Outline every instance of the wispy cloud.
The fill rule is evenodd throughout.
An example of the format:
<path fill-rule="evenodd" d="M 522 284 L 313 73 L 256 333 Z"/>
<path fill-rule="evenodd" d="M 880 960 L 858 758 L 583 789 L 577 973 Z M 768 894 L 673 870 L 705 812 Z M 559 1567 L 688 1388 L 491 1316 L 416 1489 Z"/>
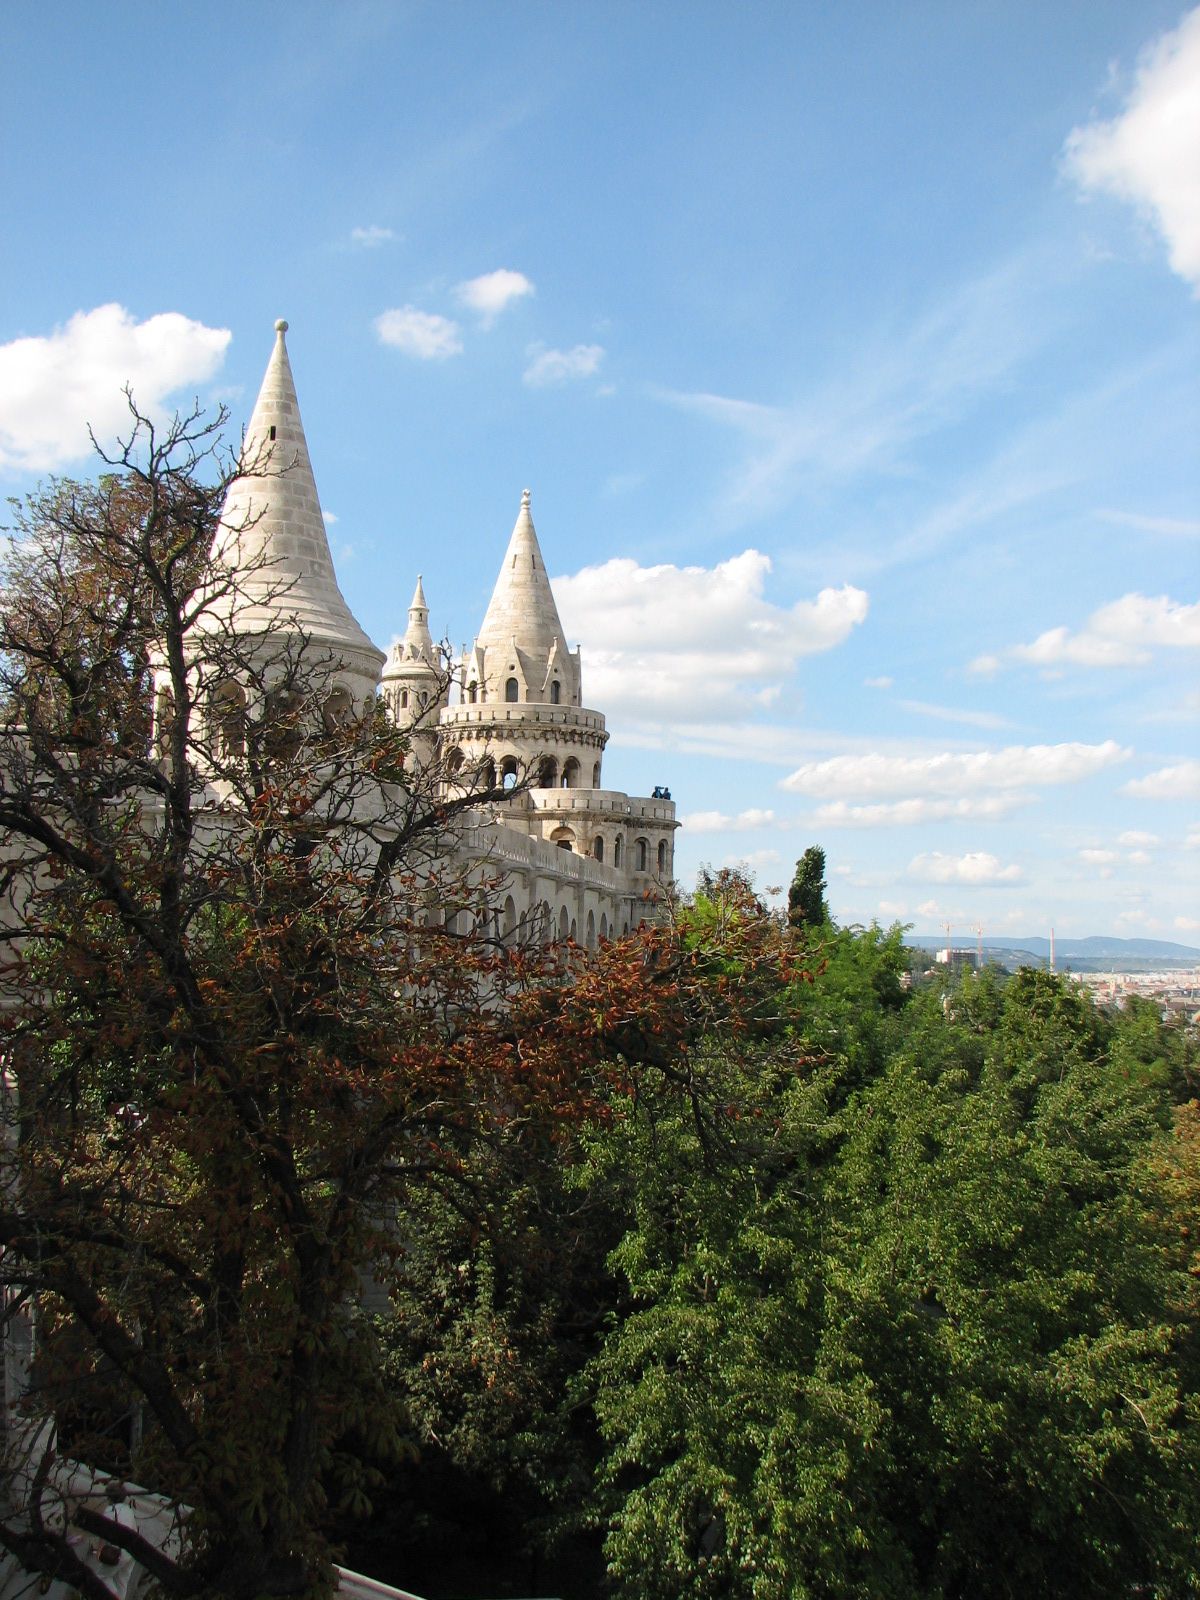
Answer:
<path fill-rule="evenodd" d="M 111 303 L 76 313 L 49 335 L 18 338 L 0 347 L 0 468 L 44 472 L 90 454 L 89 426 L 102 441 L 128 429 L 130 418 L 123 388 L 129 385 L 141 410 L 157 419 L 166 411 L 168 398 L 183 388 L 207 382 L 219 369 L 232 336 L 228 329 L 210 328 L 177 312 L 161 313 L 140 321 L 122 305 Z"/>
<path fill-rule="evenodd" d="M 1009 816 L 1014 810 L 1033 803 L 1037 797 L 1031 792 L 1012 791 L 1001 794 L 944 799 L 921 796 L 887 802 L 855 804 L 840 800 L 817 806 L 811 819 L 817 826 L 858 829 L 876 829 L 927 825 L 931 823 L 997 821 Z"/>
<path fill-rule="evenodd" d="M 1166 243 L 1171 268 L 1200 294 L 1200 92 L 1200 11 L 1199 7 L 1185 16 L 1179 27 L 1158 37 L 1143 52 L 1130 93 L 1119 116 L 1073 129 L 1064 146 L 1065 168 L 1084 190 L 1107 191 L 1135 205 L 1153 223 Z"/>
<path fill-rule="evenodd" d="M 463 348 L 458 323 L 439 314 L 424 312 L 410 305 L 386 310 L 376 318 L 375 329 L 380 342 L 418 360 L 444 360 L 460 354 Z"/>
<path fill-rule="evenodd" d="M 499 315 L 516 300 L 534 295 L 536 287 L 529 278 L 520 272 L 501 268 L 465 281 L 457 285 L 455 293 L 461 304 L 476 315 L 485 329 L 491 327 Z"/>
<path fill-rule="evenodd" d="M 1131 593 L 1096 610 L 1078 633 L 1062 625 L 1045 631 L 1029 644 L 1014 645 L 1002 653 L 976 656 L 969 669 L 979 675 L 993 675 L 1006 661 L 1051 668 L 1067 665 L 1107 668 L 1141 665 L 1150 661 L 1156 649 L 1200 649 L 1200 603 L 1185 606 L 1164 596 L 1150 597 L 1137 593 Z"/>
<path fill-rule="evenodd" d="M 1096 514 L 1100 520 L 1113 524 L 1130 527 L 1141 531 L 1173 537 L 1200 537 L 1200 520 L 1154 516 L 1111 509 L 1100 509 Z"/>
<path fill-rule="evenodd" d="M 996 713 L 944 706 L 911 699 L 900 699 L 896 703 L 900 708 L 913 714 L 939 721 L 987 729 L 998 729 L 1011 726 L 1010 720 Z"/>
<path fill-rule="evenodd" d="M 662 401 L 739 433 L 746 442 L 747 454 L 728 490 L 726 510 L 734 516 L 751 516 L 773 509 L 802 483 L 836 481 L 868 471 L 903 472 L 907 448 L 916 440 L 964 415 L 981 397 L 1003 383 L 1036 346 L 1039 336 L 1028 308 L 1040 284 L 1043 264 L 1020 254 L 948 296 L 907 329 L 881 328 L 864 340 L 858 361 L 833 381 L 787 406 L 766 405 L 750 398 L 659 388 L 650 392 Z"/>
<path fill-rule="evenodd" d="M 728 715 L 734 717 L 775 702 L 800 657 L 832 649 L 867 617 L 868 594 L 849 585 L 822 590 L 816 597 L 784 608 L 768 599 L 765 592 L 772 565 L 770 558 L 753 549 L 711 567 L 641 566 L 631 558 L 617 559 L 555 581 L 554 587 L 569 635 L 584 645 L 590 698 L 627 716 L 656 717 L 673 724 Z"/>
<path fill-rule="evenodd" d="M 783 789 L 821 799 L 869 798 L 890 796 L 945 797 L 989 791 L 1023 790 L 1040 785 L 1058 785 L 1080 781 L 1129 758 L 1133 752 L 1110 739 L 1100 744 L 1064 743 L 1053 745 L 1016 746 L 970 753 L 947 752 L 906 756 L 882 754 L 845 755 L 805 764 L 780 783 Z"/>
<path fill-rule="evenodd" d="M 350 240 L 353 245 L 368 249 L 377 248 L 396 239 L 396 234 L 391 228 L 374 224 L 366 226 L 357 226 L 351 229 Z"/>
<path fill-rule="evenodd" d="M 579 344 L 565 350 L 544 348 L 536 345 L 531 347 L 528 353 L 530 359 L 523 375 L 524 382 L 531 387 L 549 387 L 592 376 L 598 371 L 605 355 L 604 347 L 596 344 Z"/>
<path fill-rule="evenodd" d="M 703 811 L 687 814 L 680 819 L 682 826 L 693 832 L 729 832 L 776 826 L 776 817 L 774 811 L 769 809 L 751 808 L 733 815 L 718 811 Z"/>

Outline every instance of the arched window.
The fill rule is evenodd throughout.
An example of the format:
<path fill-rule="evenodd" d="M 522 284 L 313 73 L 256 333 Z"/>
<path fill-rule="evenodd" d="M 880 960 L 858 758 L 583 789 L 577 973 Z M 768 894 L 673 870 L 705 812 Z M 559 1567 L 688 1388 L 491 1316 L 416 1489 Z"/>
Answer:
<path fill-rule="evenodd" d="M 331 734 L 348 727 L 353 715 L 353 702 L 349 691 L 343 687 L 337 687 L 328 696 L 322 708 L 322 720 L 326 732 Z"/>
<path fill-rule="evenodd" d="M 556 705 L 560 703 L 561 697 L 561 686 L 559 681 L 555 680 L 551 682 L 550 691 L 550 697 L 551 703 Z"/>
<path fill-rule="evenodd" d="M 469 686 L 468 691 L 468 699 L 471 704 L 477 703 L 478 697 L 478 685 L 477 681 L 472 681 Z"/>
<path fill-rule="evenodd" d="M 516 703 L 519 698 L 519 687 L 518 680 L 514 677 L 509 677 L 505 683 L 505 701 L 509 703 Z"/>
<path fill-rule="evenodd" d="M 593 856 L 599 862 L 603 862 L 605 850 L 603 836 L 597 835 L 593 842 Z"/>
<path fill-rule="evenodd" d="M 505 757 L 501 764 L 500 774 L 502 787 L 507 790 L 511 790 L 516 784 L 518 780 L 518 764 L 515 757 Z"/>
<path fill-rule="evenodd" d="M 623 842 L 622 838 L 619 834 L 614 841 L 613 860 L 614 867 L 620 867 L 622 863 L 623 853 Z"/>
<path fill-rule="evenodd" d="M 594 912 L 589 911 L 586 926 L 586 946 L 588 950 L 594 950 L 596 943 L 596 928 Z"/>
<path fill-rule="evenodd" d="M 569 935 L 570 929 L 570 921 L 567 908 L 564 905 L 560 910 L 558 925 L 558 936 L 561 941 L 566 941 Z"/>
<path fill-rule="evenodd" d="M 556 788 L 557 774 L 557 761 L 552 757 L 542 757 L 539 768 L 538 786 L 542 788 Z"/>
<path fill-rule="evenodd" d="M 593 765 L 592 788 L 600 788 L 600 780 L 601 766 L 599 760 Z"/>
<path fill-rule="evenodd" d="M 226 757 L 242 756 L 245 752 L 246 714 L 246 696 L 241 686 L 234 681 L 225 681 L 215 687 L 212 697 L 212 712 L 214 740 L 218 755 Z"/>
<path fill-rule="evenodd" d="M 494 790 L 496 786 L 496 771 L 494 762 L 489 759 L 482 763 L 479 770 L 479 787 L 486 791 Z"/>
<path fill-rule="evenodd" d="M 635 843 L 635 869 L 639 872 L 644 872 L 648 870 L 648 856 L 649 852 L 648 841 L 644 838 L 639 838 Z"/>
<path fill-rule="evenodd" d="M 456 776 L 464 764 L 464 758 L 461 749 L 456 748 L 447 756 L 446 769 L 450 777 Z"/>
<path fill-rule="evenodd" d="M 564 764 L 562 771 L 561 786 L 565 788 L 575 788 L 579 786 L 580 764 L 575 758 L 570 758 Z"/>
<path fill-rule="evenodd" d="M 517 925 L 517 918 L 515 902 L 511 895 L 506 898 L 504 904 L 501 925 L 501 936 L 506 943 L 510 943 L 514 936 Z"/>
<path fill-rule="evenodd" d="M 665 873 L 667 866 L 667 844 L 665 840 L 661 840 L 658 845 L 657 850 L 658 873 Z"/>
<path fill-rule="evenodd" d="M 608 940 L 609 933 L 607 917 L 606 913 L 602 913 L 600 924 L 600 940 L 603 942 Z"/>
<path fill-rule="evenodd" d="M 400 691 L 399 700 L 400 709 L 408 709 L 409 703 L 409 695 L 407 689 Z"/>
<path fill-rule="evenodd" d="M 296 691 L 281 687 L 271 691 L 267 697 L 264 742 L 269 755 L 276 760 L 289 761 L 295 759 L 303 743 L 301 720 L 304 703 L 303 696 Z"/>

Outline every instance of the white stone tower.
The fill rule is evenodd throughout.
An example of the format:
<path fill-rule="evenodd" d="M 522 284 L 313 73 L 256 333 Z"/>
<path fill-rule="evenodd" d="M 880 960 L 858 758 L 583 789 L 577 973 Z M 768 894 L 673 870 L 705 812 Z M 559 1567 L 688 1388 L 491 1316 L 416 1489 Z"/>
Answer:
<path fill-rule="evenodd" d="M 216 605 L 210 626 L 222 626 L 248 636 L 301 635 L 310 644 L 314 659 L 323 654 L 336 664 L 337 681 L 351 692 L 358 710 L 374 697 L 384 656 L 358 624 L 340 591 L 334 569 L 285 342 L 288 324 L 282 320 L 275 323 L 276 339 L 241 450 L 247 473 L 230 487 L 214 546 L 214 558 L 232 571 L 237 581 L 231 594 Z"/>
<path fill-rule="evenodd" d="M 384 656 L 356 621 L 338 587 L 284 338 L 289 324 L 282 320 L 275 323 L 276 339 L 240 453 L 244 473 L 230 486 L 211 552 L 218 571 L 227 573 L 227 585 L 212 599 L 195 626 L 195 693 L 226 756 L 240 751 L 248 718 L 270 717 L 272 703 L 289 704 L 287 682 L 301 662 L 307 691 L 318 685 L 322 704 L 310 710 L 329 723 L 367 714 L 373 705 Z M 174 716 L 170 689 L 159 671 L 155 709 L 156 739 L 162 744 Z M 265 691 L 267 705 L 254 703 Z"/>
<path fill-rule="evenodd" d="M 444 741 L 460 748 L 466 768 L 477 770 L 491 761 L 500 780 L 530 777 L 537 788 L 600 788 L 602 754 L 607 737 L 603 715 L 582 707 L 580 657 L 568 647 L 539 546 L 526 490 L 481 629 L 461 668 L 461 702 L 442 716 Z"/>

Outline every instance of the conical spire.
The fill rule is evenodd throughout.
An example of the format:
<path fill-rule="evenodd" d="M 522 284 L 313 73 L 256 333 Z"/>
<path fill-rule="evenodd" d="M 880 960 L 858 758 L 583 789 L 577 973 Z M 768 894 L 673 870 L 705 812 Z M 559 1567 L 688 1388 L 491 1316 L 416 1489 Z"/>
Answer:
<path fill-rule="evenodd" d="M 420 659 L 432 664 L 435 656 L 435 649 L 428 623 L 428 610 L 423 590 L 422 579 L 419 574 L 408 614 L 408 624 L 402 646 L 404 657 L 411 659 Z"/>
<path fill-rule="evenodd" d="M 571 657 L 538 542 L 530 510 L 530 491 L 526 489 L 494 590 L 476 642 L 485 657 L 487 678 L 494 695 L 500 682 L 516 665 L 525 679 L 528 698 L 540 700 L 552 657 L 557 656 L 566 669 Z M 562 699 L 569 703 L 578 693 L 577 682 Z"/>
<path fill-rule="evenodd" d="M 321 644 L 348 651 L 381 662 L 384 656 L 361 629 L 340 592 L 333 566 L 284 337 L 288 324 L 276 321 L 276 340 L 247 430 L 242 458 L 251 470 L 230 489 L 213 553 L 240 572 L 240 592 L 231 604 L 233 625 L 240 631 L 257 632 L 292 624 Z"/>

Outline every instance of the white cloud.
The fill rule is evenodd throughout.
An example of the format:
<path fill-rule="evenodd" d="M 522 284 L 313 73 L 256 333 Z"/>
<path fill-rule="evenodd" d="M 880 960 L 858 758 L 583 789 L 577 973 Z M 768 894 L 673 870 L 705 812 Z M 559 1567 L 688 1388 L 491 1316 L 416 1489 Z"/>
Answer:
<path fill-rule="evenodd" d="M 1141 830 L 1126 830 L 1118 836 L 1118 843 L 1128 848 L 1150 848 L 1159 844 L 1160 840 L 1158 835 Z"/>
<path fill-rule="evenodd" d="M 396 236 L 391 228 L 377 225 L 355 226 L 351 231 L 350 238 L 352 243 L 363 248 L 375 248 L 394 240 Z"/>
<path fill-rule="evenodd" d="M 1182 932 L 1191 933 L 1200 932 L 1200 919 L 1181 915 L 1174 918 L 1173 926 Z"/>
<path fill-rule="evenodd" d="M 914 714 L 936 720 L 989 729 L 995 729 L 1010 726 L 1009 720 L 995 713 L 950 707 L 909 699 L 902 699 L 897 702 L 900 708 Z"/>
<path fill-rule="evenodd" d="M 757 851 L 750 852 L 739 857 L 739 861 L 752 871 L 775 866 L 779 864 L 782 858 L 778 850 L 765 848 Z"/>
<path fill-rule="evenodd" d="M 1019 807 L 1031 803 L 1035 797 L 1030 793 L 1011 792 L 1003 794 L 974 796 L 951 800 L 917 797 L 891 802 L 857 805 L 836 801 L 816 807 L 812 816 L 813 824 L 824 827 L 870 828 L 920 825 L 950 821 L 995 821 L 1003 818 Z"/>
<path fill-rule="evenodd" d="M 1020 790 L 1036 784 L 1061 784 L 1079 781 L 1129 757 L 1133 753 L 1110 739 L 1101 744 L 1064 743 L 1055 745 L 1017 746 L 972 753 L 941 752 L 933 755 L 897 756 L 874 753 L 836 757 L 803 765 L 780 783 L 784 789 L 818 798 L 870 797 L 911 794 L 948 796 L 998 790 Z"/>
<path fill-rule="evenodd" d="M 1193 537 L 1200 536 L 1200 520 L 1174 518 L 1125 512 L 1111 509 L 1102 509 L 1097 514 L 1101 520 L 1118 525 L 1131 527 L 1140 531 L 1170 536 Z"/>
<path fill-rule="evenodd" d="M 1109 866 L 1120 859 L 1118 852 L 1110 849 L 1098 847 L 1088 847 L 1079 849 L 1078 855 L 1081 862 L 1086 865 L 1093 866 Z"/>
<path fill-rule="evenodd" d="M 891 676 L 883 675 L 884 676 L 871 677 L 864 680 L 864 686 L 870 688 L 882 690 L 887 690 L 893 687 L 894 680 Z"/>
<path fill-rule="evenodd" d="M 498 269 L 458 284 L 455 292 L 460 302 L 479 317 L 484 328 L 490 327 L 496 319 L 514 300 L 533 295 L 536 291 L 533 282 L 522 273 L 508 269 Z"/>
<path fill-rule="evenodd" d="M 735 815 L 731 815 L 714 810 L 692 813 L 680 818 L 681 825 L 691 833 L 704 832 L 720 832 L 759 828 L 775 825 L 775 812 L 769 809 L 750 808 Z"/>
<path fill-rule="evenodd" d="M 338 522 L 338 516 L 334 512 L 322 509 L 322 514 L 323 520 L 327 526 L 332 526 Z"/>
<path fill-rule="evenodd" d="M 1133 592 L 1096 610 L 1077 634 L 1062 626 L 1045 631 L 1029 644 L 1015 646 L 1004 653 L 1007 659 L 1043 667 L 1071 664 L 1089 667 L 1121 667 L 1148 663 L 1155 648 L 1200 648 L 1200 603 L 1188 605 L 1175 602 L 1165 595 L 1152 597 Z M 992 675 L 1004 659 L 990 654 L 976 658 L 970 669 L 977 674 Z"/>
<path fill-rule="evenodd" d="M 1073 129 L 1065 144 L 1067 170 L 1085 190 L 1104 190 L 1132 203 L 1154 222 L 1167 244 L 1171 268 L 1200 291 L 1200 92 L 1200 11 L 1199 7 L 1186 15 L 1178 28 L 1157 38 L 1142 54 L 1133 86 L 1120 116 Z"/>
<path fill-rule="evenodd" d="M 177 312 L 160 313 L 140 322 L 121 305 L 113 303 L 77 313 L 49 335 L 18 338 L 0 347 L 0 468 L 42 472 L 89 455 L 88 425 L 102 442 L 128 430 L 130 418 L 123 388 L 129 385 L 141 410 L 156 419 L 166 413 L 168 397 L 182 388 L 206 383 L 219 369 L 232 336 L 228 329 L 210 328 Z"/>
<path fill-rule="evenodd" d="M 579 344 L 567 350 L 531 348 L 529 352 L 531 359 L 523 375 L 524 382 L 531 387 L 557 386 L 569 381 L 593 376 L 598 370 L 605 354 L 603 346 L 592 344 Z"/>
<path fill-rule="evenodd" d="M 1192 849 L 1200 849 L 1200 826 L 1191 828 L 1185 837 L 1184 844 L 1185 848 Z"/>
<path fill-rule="evenodd" d="M 722 507 L 732 526 L 776 508 L 803 485 L 859 478 L 870 471 L 901 471 L 910 447 L 970 411 L 984 394 L 1009 381 L 1012 373 L 1039 341 L 1039 327 L 1029 308 L 1045 282 L 1046 264 L 1033 251 L 1017 255 L 938 301 L 908 329 L 885 324 L 863 333 L 857 358 L 817 391 L 805 392 L 791 404 L 773 405 L 719 394 L 658 389 L 657 399 L 741 435 L 746 451 Z M 1007 502 L 1014 492 L 1009 473 L 1000 492 Z"/>
<path fill-rule="evenodd" d="M 909 864 L 908 873 L 911 878 L 927 882 L 963 884 L 977 886 L 1009 885 L 1021 880 L 1021 870 L 1015 865 L 1003 866 L 995 856 L 985 852 L 970 852 L 959 857 L 950 856 L 939 852 L 931 852 L 916 856 Z"/>
<path fill-rule="evenodd" d="M 764 597 L 765 581 L 772 569 L 770 558 L 751 548 L 713 567 L 640 566 L 632 558 L 620 558 L 555 581 L 554 589 L 569 637 L 583 643 L 590 701 L 619 709 L 626 717 L 653 716 L 672 722 L 706 721 L 723 715 L 736 716 L 776 701 L 800 657 L 828 650 L 841 642 L 867 616 L 868 595 L 850 586 L 822 590 L 815 599 L 781 608 Z"/>
<path fill-rule="evenodd" d="M 386 310 L 375 321 L 376 334 L 382 343 L 420 360 L 443 360 L 460 354 L 463 348 L 458 325 L 453 321 L 438 314 L 424 312 L 410 305 Z"/>
<path fill-rule="evenodd" d="M 1123 787 L 1123 792 L 1137 798 L 1157 800 L 1183 800 L 1200 799 L 1200 760 L 1193 759 L 1159 769 L 1139 779 L 1129 781 Z"/>

